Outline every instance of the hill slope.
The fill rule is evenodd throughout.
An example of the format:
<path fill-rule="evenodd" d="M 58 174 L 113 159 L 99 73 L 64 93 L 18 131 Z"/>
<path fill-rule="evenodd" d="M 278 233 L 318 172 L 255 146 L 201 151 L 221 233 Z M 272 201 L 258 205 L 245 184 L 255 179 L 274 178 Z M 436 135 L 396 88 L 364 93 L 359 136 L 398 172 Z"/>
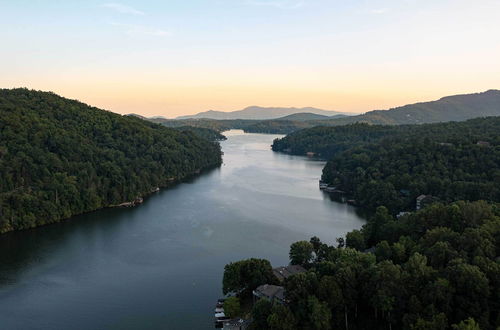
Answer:
<path fill-rule="evenodd" d="M 360 122 L 365 122 L 373 124 L 387 124 L 391 125 L 400 124 L 415 124 L 430 123 L 452 121 L 463 121 L 469 119 L 480 117 L 495 116 L 500 116 L 500 90 L 490 90 L 480 93 L 450 96 L 444 97 L 436 101 L 418 103 L 394 108 L 387 110 L 377 110 L 368 112 L 362 115 L 355 116 L 331 120 L 328 124 L 340 125 L 349 123 Z"/>
<path fill-rule="evenodd" d="M 278 118 L 275 120 L 282 120 L 299 121 L 318 120 L 322 120 L 331 119 L 332 117 L 333 116 L 329 116 L 311 113 L 297 113 Z M 337 115 L 340 116 L 344 116 L 342 115 Z"/>
<path fill-rule="evenodd" d="M 138 196 L 146 194 L 156 187 L 161 187 L 209 167 L 220 165 L 221 161 L 220 147 L 189 132 L 171 129 L 136 118 L 116 114 L 98 109 L 73 100 L 66 99 L 51 93 L 18 89 L 10 90 L 0 89 L 0 232 L 29 228 L 59 221 L 74 215 L 133 200 Z"/>
<path fill-rule="evenodd" d="M 331 116 L 345 113 L 312 108 L 311 107 L 301 108 L 287 108 L 265 107 L 252 106 L 241 110 L 230 112 L 215 111 L 211 110 L 194 115 L 177 117 L 176 119 L 215 119 L 219 120 L 238 119 L 261 120 L 275 119 L 286 116 L 298 113 L 310 113 L 327 116 Z"/>

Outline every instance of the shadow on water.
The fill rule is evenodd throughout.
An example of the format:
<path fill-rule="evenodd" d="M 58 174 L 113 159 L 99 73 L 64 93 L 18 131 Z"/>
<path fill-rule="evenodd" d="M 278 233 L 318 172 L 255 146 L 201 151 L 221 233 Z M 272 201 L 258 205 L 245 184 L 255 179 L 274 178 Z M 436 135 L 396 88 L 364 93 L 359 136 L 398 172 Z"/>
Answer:
<path fill-rule="evenodd" d="M 341 194 L 331 193 L 330 193 L 323 191 L 325 198 L 329 200 L 336 203 L 347 204 L 348 202 L 347 203 L 348 198 Z M 356 207 L 352 209 L 357 216 L 364 219 L 367 219 L 375 213 L 373 212 L 361 207 Z"/>
<path fill-rule="evenodd" d="M 97 237 L 109 236 L 131 222 L 141 221 L 133 215 L 141 212 L 141 208 L 147 207 L 149 203 L 155 203 L 155 199 L 165 192 L 178 190 L 182 184 L 194 184 L 205 176 L 216 174 L 220 172 L 220 166 L 201 171 L 199 175 L 191 176 L 169 187 L 145 197 L 142 205 L 132 208 L 106 208 L 75 216 L 60 222 L 26 230 L 10 232 L 0 235 L 0 289 L 6 285 L 14 285 L 25 272 L 29 272 L 32 267 L 42 264 L 45 258 L 51 258 L 51 252 L 68 245 L 76 237 L 80 237 L 83 241 L 92 242 Z"/>

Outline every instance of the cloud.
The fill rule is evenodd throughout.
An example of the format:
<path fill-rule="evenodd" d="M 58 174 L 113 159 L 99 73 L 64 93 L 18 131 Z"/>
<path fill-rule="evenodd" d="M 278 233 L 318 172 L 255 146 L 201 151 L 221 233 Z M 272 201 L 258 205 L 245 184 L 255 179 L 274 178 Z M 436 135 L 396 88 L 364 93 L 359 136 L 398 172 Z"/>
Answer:
<path fill-rule="evenodd" d="M 130 6 L 124 4 L 116 3 L 106 3 L 101 5 L 101 7 L 107 8 L 123 14 L 141 15 L 145 15 L 145 13 Z"/>
<path fill-rule="evenodd" d="M 278 8 L 283 9 L 294 9 L 299 8 L 305 5 L 305 1 L 289 0 L 247 0 L 246 3 L 247 5 L 260 6 L 265 6 Z"/>
<path fill-rule="evenodd" d="M 141 36 L 164 37 L 170 36 L 172 34 L 170 31 L 153 27 L 141 25 L 124 24 L 118 23 L 110 23 L 111 25 L 124 28 L 126 34 L 134 37 Z"/>
<path fill-rule="evenodd" d="M 373 9 L 370 11 L 372 14 L 376 14 L 378 15 L 387 13 L 390 10 L 387 8 L 379 8 L 377 9 Z"/>

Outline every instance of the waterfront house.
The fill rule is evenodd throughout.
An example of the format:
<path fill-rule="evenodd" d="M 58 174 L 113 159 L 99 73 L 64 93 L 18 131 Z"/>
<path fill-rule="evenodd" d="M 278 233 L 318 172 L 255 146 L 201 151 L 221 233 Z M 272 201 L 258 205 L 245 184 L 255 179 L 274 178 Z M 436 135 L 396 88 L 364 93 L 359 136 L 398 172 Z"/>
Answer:
<path fill-rule="evenodd" d="M 401 211 L 403 212 L 399 212 L 396 216 L 398 219 L 409 214 L 410 214 L 412 213 L 405 211 Z"/>
<path fill-rule="evenodd" d="M 426 195 L 422 194 L 416 198 L 416 209 L 417 211 L 421 209 L 426 205 L 430 204 L 439 200 L 431 195 Z"/>
<path fill-rule="evenodd" d="M 420 210 L 422 206 L 422 202 L 427 198 L 427 195 L 422 195 L 424 194 L 420 195 L 416 198 L 416 210 Z"/>
<path fill-rule="evenodd" d="M 264 284 L 253 290 L 254 301 L 255 301 L 259 299 L 266 299 L 272 302 L 275 302 L 280 304 L 284 304 L 285 300 L 284 295 L 285 291 L 283 287 L 274 285 Z"/>
<path fill-rule="evenodd" d="M 306 269 L 299 265 L 288 265 L 290 266 L 285 266 L 274 268 L 273 271 L 274 275 L 277 277 L 280 282 L 282 282 L 289 277 L 295 274 L 306 272 Z"/>

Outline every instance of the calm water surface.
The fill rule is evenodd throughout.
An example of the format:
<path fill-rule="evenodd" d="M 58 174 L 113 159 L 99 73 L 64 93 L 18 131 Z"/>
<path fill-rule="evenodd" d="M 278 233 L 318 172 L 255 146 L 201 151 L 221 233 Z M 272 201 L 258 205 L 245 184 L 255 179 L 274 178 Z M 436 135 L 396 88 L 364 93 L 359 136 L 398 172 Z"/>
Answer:
<path fill-rule="evenodd" d="M 223 268 L 226 263 L 249 257 L 267 258 L 276 266 L 287 264 L 289 245 L 295 241 L 309 238 L 315 235 L 330 243 L 347 232 L 362 225 L 364 221 L 351 206 L 334 202 L 318 190 L 318 181 L 324 163 L 301 157 L 273 153 L 269 147 L 276 135 L 245 134 L 240 131 L 225 132 L 229 139 L 221 143 L 224 153 L 224 165 L 191 181 L 148 197 L 142 206 L 132 209 L 108 209 L 73 218 L 69 221 L 28 231 L 12 233 L 0 236 L 0 329 L 213 329 L 213 309 L 216 299 L 220 297 Z"/>

